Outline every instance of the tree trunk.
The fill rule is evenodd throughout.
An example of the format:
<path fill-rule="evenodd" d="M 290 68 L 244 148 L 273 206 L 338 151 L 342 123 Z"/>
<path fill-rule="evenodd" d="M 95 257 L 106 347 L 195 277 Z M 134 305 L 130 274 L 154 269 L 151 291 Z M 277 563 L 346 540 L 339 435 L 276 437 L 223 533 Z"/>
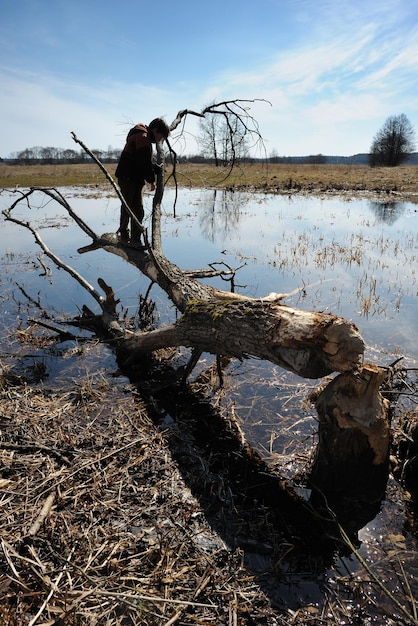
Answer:
<path fill-rule="evenodd" d="M 320 501 L 328 506 L 342 518 L 353 520 L 359 514 L 363 519 L 359 526 L 375 516 L 384 495 L 389 469 L 390 428 L 388 415 L 389 403 L 379 392 L 379 388 L 386 376 L 386 371 L 374 365 L 364 364 L 356 374 L 350 373 L 342 374 L 333 379 L 318 396 L 315 402 L 319 418 L 319 443 L 309 479 L 310 484 L 313 489 L 312 501 L 316 504 Z"/>
<path fill-rule="evenodd" d="M 99 246 L 124 258 L 160 286 L 183 315 L 176 323 L 158 330 L 127 337 L 128 333 L 121 333 L 118 360 L 122 367 L 128 360 L 131 365 L 137 357 L 140 362 L 144 353 L 171 346 L 183 345 L 194 349 L 197 353 L 204 352 L 242 359 L 252 357 L 268 360 L 303 377 L 319 378 L 334 371 L 351 372 L 357 368 L 364 350 L 363 339 L 354 324 L 334 315 L 303 311 L 285 306 L 281 302 L 287 294 L 272 294 L 265 298 L 255 299 L 215 289 L 196 280 L 191 272 L 184 271 L 168 260 L 163 254 L 161 236 L 161 203 L 164 187 L 163 173 L 164 167 L 164 153 L 162 144 L 157 144 L 157 186 L 153 202 L 152 246 L 144 232 L 146 249 L 138 249 L 120 244 L 114 234 L 105 234 L 99 238 L 89 231 L 93 239 L 92 245 L 78 249 L 81 254 Z M 182 111 L 173 124 L 173 128 L 187 111 Z M 111 337 L 115 339 L 114 328 Z"/>
<path fill-rule="evenodd" d="M 183 345 L 199 351 L 243 359 L 251 357 L 270 361 L 305 378 L 318 378 L 335 371 L 350 372 L 357 368 L 364 349 L 364 343 L 358 331 L 354 325 L 334 315 L 303 311 L 282 305 L 279 299 L 253 299 L 220 292 L 209 300 L 197 299 L 189 300 L 182 317 L 173 325 L 127 339 L 121 348 L 131 359 L 140 358 L 142 352 L 166 347 Z"/>

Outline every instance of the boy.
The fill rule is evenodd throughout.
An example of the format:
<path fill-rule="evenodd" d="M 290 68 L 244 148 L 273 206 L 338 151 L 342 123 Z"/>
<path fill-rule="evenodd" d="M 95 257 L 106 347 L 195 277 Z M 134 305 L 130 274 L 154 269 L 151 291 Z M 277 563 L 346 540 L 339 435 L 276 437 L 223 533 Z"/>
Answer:
<path fill-rule="evenodd" d="M 168 138 L 169 129 L 165 121 L 160 118 L 156 118 L 147 126 L 141 123 L 136 124 L 129 132 L 115 172 L 122 195 L 131 210 L 141 223 L 144 217 L 142 194 L 145 182 L 149 182 L 151 191 L 155 191 L 155 174 L 152 159 L 152 144 Z M 121 241 L 127 243 L 130 239 L 133 243 L 138 242 L 141 234 L 138 226 L 131 217 L 122 203 L 121 207 L 119 232 Z M 129 224 L 131 220 L 131 233 L 129 233 Z"/>

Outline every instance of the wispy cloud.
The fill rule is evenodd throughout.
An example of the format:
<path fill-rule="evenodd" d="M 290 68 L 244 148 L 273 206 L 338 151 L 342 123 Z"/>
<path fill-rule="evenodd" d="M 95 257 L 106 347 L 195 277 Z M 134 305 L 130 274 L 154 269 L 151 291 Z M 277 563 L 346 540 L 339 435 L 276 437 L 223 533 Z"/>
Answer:
<path fill-rule="evenodd" d="M 373 136 L 388 115 L 406 112 L 416 117 L 415 103 L 417 94 L 414 86 L 418 68 L 418 33 L 415 28 L 409 29 L 406 36 L 398 30 L 390 31 L 388 22 L 365 22 L 356 18 L 348 32 L 339 24 L 339 30 L 331 29 L 320 40 L 316 41 L 318 34 L 316 28 L 304 42 L 299 41 L 292 49 L 279 51 L 275 57 L 259 65 L 256 71 L 234 73 L 229 71 L 218 77 L 219 95 L 223 96 L 246 89 L 254 96 L 268 99 L 272 104 L 271 109 L 261 112 L 264 127 L 281 153 L 290 154 L 321 151 L 327 153 L 339 150 L 344 154 L 368 150 Z"/>
<path fill-rule="evenodd" d="M 10 151 L 16 151 L 37 145 L 54 145 L 58 147 L 73 147 L 70 132 L 74 131 L 92 147 L 102 147 L 122 145 L 129 126 L 141 120 L 150 121 L 154 116 L 172 113 L 173 94 L 164 89 L 134 82 L 130 84 L 109 81 L 88 85 L 82 82 L 68 82 L 48 73 L 40 74 L 11 70 L 2 66 L 0 70 L 0 81 L 5 86 L 2 93 L 2 108 L 4 117 L 7 121 L 3 128 L 1 142 L 3 146 L 14 146 L 0 156 L 7 156 Z M 16 137 L 20 138 L 20 145 L 16 141 Z"/>

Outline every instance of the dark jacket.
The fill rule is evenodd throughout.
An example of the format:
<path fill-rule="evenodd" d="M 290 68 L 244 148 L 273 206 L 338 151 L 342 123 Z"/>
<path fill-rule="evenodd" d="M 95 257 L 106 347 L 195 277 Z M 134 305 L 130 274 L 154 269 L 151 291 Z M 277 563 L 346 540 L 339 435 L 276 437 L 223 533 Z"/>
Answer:
<path fill-rule="evenodd" d="M 149 137 L 147 127 L 143 124 L 138 124 L 129 131 L 126 139 L 126 143 L 122 152 L 116 169 L 115 174 L 118 179 L 126 179 L 135 180 L 144 184 L 145 180 L 149 183 L 155 182 L 155 175 L 152 163 L 152 143 Z"/>

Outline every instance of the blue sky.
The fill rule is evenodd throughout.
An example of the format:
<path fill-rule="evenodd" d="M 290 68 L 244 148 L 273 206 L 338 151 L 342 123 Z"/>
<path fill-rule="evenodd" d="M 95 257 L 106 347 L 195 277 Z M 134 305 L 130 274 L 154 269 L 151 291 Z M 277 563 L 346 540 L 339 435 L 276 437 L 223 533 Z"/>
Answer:
<path fill-rule="evenodd" d="M 198 111 L 212 101 L 237 98 L 268 100 L 250 105 L 264 139 L 267 154 L 289 155 L 324 154 L 348 155 L 368 151 L 373 138 L 388 116 L 405 113 L 418 133 L 418 7 L 412 0 L 215 0 L 205 4 L 189 0 L 146 2 L 139 0 L 0 0 L 0 157 L 4 157 L 28 147 L 49 146 L 80 149 L 71 139 L 71 130 L 91 148 L 122 148 L 129 125 L 161 115 L 170 123 L 182 108 Z M 176 152 L 188 154 L 196 152 L 197 119 L 190 118 L 183 139 L 173 136 Z"/>

